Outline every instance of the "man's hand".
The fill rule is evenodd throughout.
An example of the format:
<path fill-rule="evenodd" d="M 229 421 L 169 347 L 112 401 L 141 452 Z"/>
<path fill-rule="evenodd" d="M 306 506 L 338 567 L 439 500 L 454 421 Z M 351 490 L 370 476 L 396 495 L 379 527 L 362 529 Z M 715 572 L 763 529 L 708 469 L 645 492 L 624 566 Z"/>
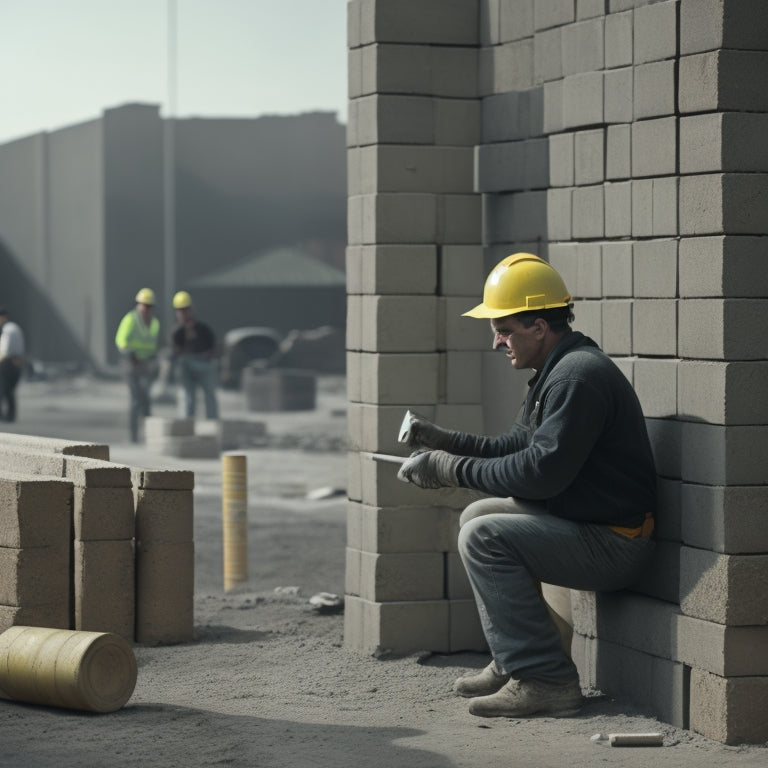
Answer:
<path fill-rule="evenodd" d="M 396 477 L 405 482 L 410 482 L 422 488 L 433 489 L 444 487 L 458 486 L 457 466 L 461 458 L 441 450 L 414 452 L 401 466 Z"/>
<path fill-rule="evenodd" d="M 449 450 L 453 436 L 453 432 L 442 428 L 432 423 L 418 414 L 411 412 L 407 438 L 404 442 L 411 449 L 427 448 L 432 449 Z"/>

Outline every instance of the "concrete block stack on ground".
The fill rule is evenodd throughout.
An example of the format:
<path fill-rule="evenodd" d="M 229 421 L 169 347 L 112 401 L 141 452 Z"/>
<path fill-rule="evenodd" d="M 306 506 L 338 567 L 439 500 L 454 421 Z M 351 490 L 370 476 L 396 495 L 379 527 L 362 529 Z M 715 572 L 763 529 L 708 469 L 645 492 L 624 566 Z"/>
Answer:
<path fill-rule="evenodd" d="M 616 361 L 635 387 L 647 418 L 659 475 L 658 550 L 646 580 L 618 596 L 573 594 L 574 652 L 585 683 L 632 701 L 664 719 L 728 743 L 766 741 L 766 721 L 748 711 L 750 698 L 766 701 L 765 586 L 767 557 L 763 494 L 768 421 L 763 396 L 766 289 L 763 266 L 768 223 L 762 203 L 768 167 L 761 137 L 767 109 L 763 75 L 768 69 L 768 44 L 754 32 L 766 15 L 762 4 L 729 0 L 674 0 L 597 3 L 468 3 L 478 11 L 476 29 L 459 11 L 442 13 L 439 27 L 424 27 L 431 3 L 409 5 L 394 24 L 385 2 L 350 2 L 350 161 L 349 218 L 347 339 L 351 437 L 348 590 L 351 602 L 392 595 L 401 573 L 421 574 L 424 641 L 433 649 L 451 648 L 451 632 L 434 599 L 441 527 L 426 511 L 446 504 L 436 493 L 420 498 L 392 482 L 392 466 L 372 466 L 365 452 L 398 452 L 393 440 L 396 412 L 409 406 L 449 427 L 495 434 L 510 426 L 526 385 L 488 352 L 471 361 L 488 343 L 487 331 L 457 315 L 477 302 L 484 277 L 497 260 L 518 250 L 544 255 L 562 273 L 575 299 L 576 328 L 594 338 Z M 413 509 L 433 532 L 420 564 L 403 544 L 399 551 L 361 548 L 363 520 L 397 520 Z M 386 611 L 360 612 L 347 630 L 346 643 L 367 647 L 383 637 L 401 643 Z M 471 179 L 462 160 L 436 175 L 431 150 L 474 148 Z M 440 128 L 440 105 L 448 97 L 462 101 L 468 120 L 459 132 Z M 440 215 L 449 202 L 467 214 L 449 230 Z M 450 547 L 443 562 L 444 583 L 452 583 Z M 468 78 L 444 79 L 460 61 Z M 734 666 L 735 648 L 743 648 L 748 662 Z M 435 638 L 431 622 L 442 623 L 444 635 Z M 480 204 L 480 216 L 471 215 L 473 195 Z M 364 546 L 381 548 L 381 536 Z"/>
<path fill-rule="evenodd" d="M 186 470 L 144 470 L 90 457 L 109 456 L 109 446 L 2 433 L 0 455 L 6 468 L 0 478 L 0 628 L 21 624 L 117 634 L 129 642 L 152 644 L 184 642 L 193 639 L 194 548 L 192 526 L 194 473 Z"/>

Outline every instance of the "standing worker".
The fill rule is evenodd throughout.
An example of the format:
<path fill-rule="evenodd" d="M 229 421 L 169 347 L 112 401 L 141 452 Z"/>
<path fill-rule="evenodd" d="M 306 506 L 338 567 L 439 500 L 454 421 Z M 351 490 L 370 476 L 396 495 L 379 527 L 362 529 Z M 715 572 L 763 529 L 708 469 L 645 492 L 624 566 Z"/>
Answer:
<path fill-rule="evenodd" d="M 148 417 L 151 412 L 150 388 L 158 373 L 157 352 L 160 324 L 157 318 L 153 316 L 155 301 L 154 291 L 148 288 L 143 288 L 135 295 L 136 306 L 123 317 L 116 332 L 115 343 L 125 362 L 130 394 L 129 422 L 131 442 L 138 442 L 139 426 L 140 417 Z"/>
<path fill-rule="evenodd" d="M 20 327 L 9 319 L 8 309 L 0 308 L 0 421 L 13 422 L 16 418 L 16 404 L 15 391 L 22 374 L 25 351 L 25 346 L 23 333 Z"/>
<path fill-rule="evenodd" d="M 577 712 L 582 702 L 578 673 L 537 589 L 537 582 L 588 591 L 624 589 L 640 579 L 655 546 L 651 536 L 656 499 L 656 474 L 644 418 L 637 396 L 623 373 L 592 339 L 569 328 L 573 318 L 571 298 L 559 274 L 547 262 L 531 254 L 515 254 L 503 260 L 489 273 L 482 303 L 463 314 L 490 320 L 493 348 L 504 351 L 514 369 L 534 369 L 527 396 L 511 430 L 497 437 L 484 437 L 444 429 L 413 415 L 408 443 L 415 450 L 398 471 L 398 477 L 424 488 L 460 486 L 490 495 L 467 506 L 460 518 L 459 551 L 475 595 L 482 627 L 493 657 L 483 672 L 457 679 L 454 692 L 470 698 L 469 713 L 482 717 L 563 716 Z"/>
<path fill-rule="evenodd" d="M 218 380 L 218 366 L 216 340 L 215 334 L 208 325 L 195 319 L 191 296 L 187 291 L 178 291 L 173 298 L 173 305 L 177 320 L 177 325 L 172 334 L 172 352 L 180 382 L 183 401 L 179 403 L 179 411 L 187 418 L 194 418 L 196 409 L 196 391 L 199 386 L 203 392 L 207 419 L 218 419 L 218 405 L 216 391 Z"/>

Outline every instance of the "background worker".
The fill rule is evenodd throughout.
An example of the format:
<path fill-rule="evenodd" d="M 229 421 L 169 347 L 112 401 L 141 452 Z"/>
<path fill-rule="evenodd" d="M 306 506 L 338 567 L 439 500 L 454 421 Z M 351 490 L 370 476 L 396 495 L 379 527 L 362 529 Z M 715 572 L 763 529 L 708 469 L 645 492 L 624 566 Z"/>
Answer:
<path fill-rule="evenodd" d="M 560 636 L 537 589 L 536 581 L 581 590 L 617 590 L 638 581 L 655 547 L 651 537 L 656 499 L 654 462 L 639 400 L 625 376 L 589 337 L 570 329 L 572 300 L 559 274 L 546 262 L 530 254 L 516 254 L 503 259 L 486 279 L 483 302 L 464 314 L 490 320 L 494 348 L 504 351 L 514 369 L 534 369 L 525 402 L 511 430 L 495 438 L 445 430 L 414 415 L 408 444 L 417 449 L 402 466 L 397 477 L 426 488 L 460 485 L 489 495 L 468 505 L 460 517 L 459 551 L 473 589 L 492 661 L 480 674 L 458 678 L 453 690 L 471 699 L 469 713 L 480 716 L 568 715 L 577 711 L 583 701 L 576 668 L 562 646 Z"/>
<path fill-rule="evenodd" d="M 0 307 L 0 421 L 13 422 L 16 418 L 16 404 L 15 391 L 22 374 L 25 351 L 24 335 L 19 325 L 10 320 L 8 310 Z"/>
<path fill-rule="evenodd" d="M 172 353 L 181 387 L 180 396 L 184 398 L 179 404 L 179 411 L 187 418 L 194 418 L 196 409 L 196 392 L 198 387 L 203 391 L 206 419 L 217 419 L 219 414 L 216 389 L 219 375 L 217 347 L 215 334 L 209 326 L 195 318 L 190 294 L 185 291 L 178 291 L 173 298 L 173 305 L 177 320 L 177 325 L 171 336 Z"/>
<path fill-rule="evenodd" d="M 155 292 L 148 288 L 143 288 L 135 295 L 136 306 L 123 317 L 116 332 L 115 343 L 123 358 L 130 394 L 129 423 L 131 442 L 138 442 L 140 418 L 151 415 L 151 401 L 150 392 L 152 384 L 158 373 L 157 353 L 160 325 L 158 320 L 153 314 L 155 303 Z"/>

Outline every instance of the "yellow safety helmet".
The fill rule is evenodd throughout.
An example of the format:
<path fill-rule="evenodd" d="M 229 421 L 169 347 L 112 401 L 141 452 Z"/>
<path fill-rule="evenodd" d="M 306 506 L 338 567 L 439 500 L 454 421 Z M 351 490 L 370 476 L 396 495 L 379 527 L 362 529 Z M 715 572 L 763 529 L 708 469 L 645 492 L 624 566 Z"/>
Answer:
<path fill-rule="evenodd" d="M 135 299 L 136 303 L 154 306 L 155 302 L 155 295 L 153 290 L 149 288 L 142 288 L 137 292 Z"/>
<path fill-rule="evenodd" d="M 174 309 L 182 309 L 191 307 L 192 303 L 191 297 L 189 293 L 185 291 L 178 291 L 173 297 L 172 303 Z"/>
<path fill-rule="evenodd" d="M 528 253 L 518 253 L 508 256 L 498 263 L 490 273 L 484 285 L 483 302 L 462 315 L 478 318 L 497 318 L 531 310 L 546 309 L 569 306 L 571 297 L 559 273 L 543 259 Z"/>

